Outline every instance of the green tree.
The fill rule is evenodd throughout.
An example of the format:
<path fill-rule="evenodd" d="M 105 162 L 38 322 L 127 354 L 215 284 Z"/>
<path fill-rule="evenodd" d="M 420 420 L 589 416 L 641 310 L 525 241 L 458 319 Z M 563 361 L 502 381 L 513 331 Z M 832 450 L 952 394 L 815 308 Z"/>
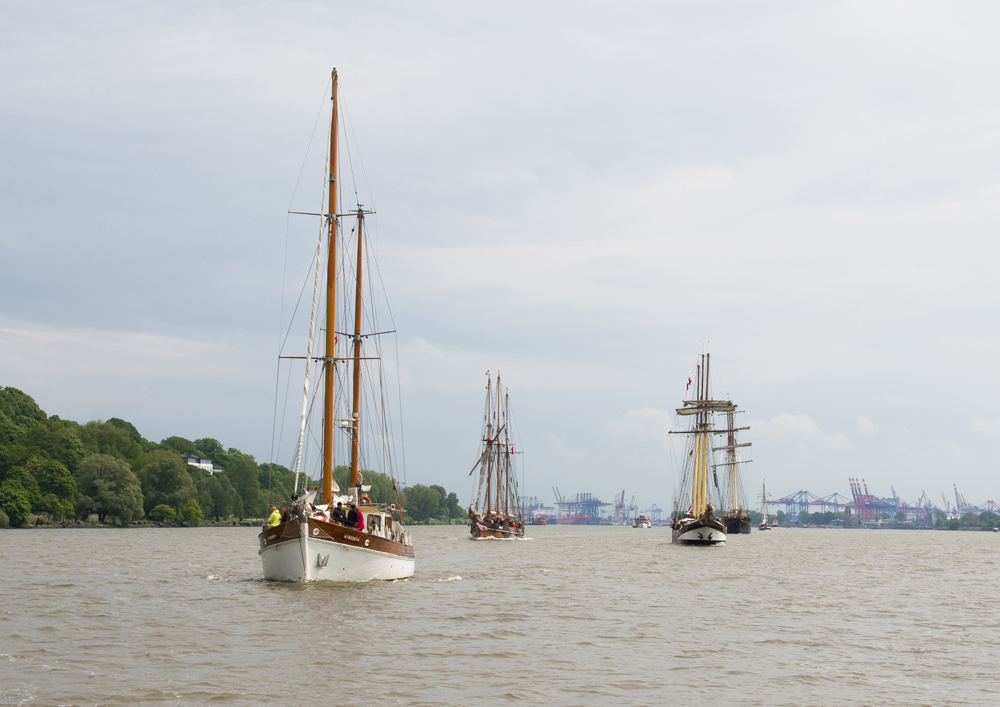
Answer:
<path fill-rule="evenodd" d="M 966 527 L 979 527 L 980 523 L 980 519 L 978 515 L 970 511 L 968 511 L 961 516 L 961 526 Z"/>
<path fill-rule="evenodd" d="M 26 431 L 23 438 L 26 445 L 37 448 L 47 457 L 62 462 L 72 473 L 83 458 L 86 451 L 79 435 L 78 425 L 74 422 L 61 420 L 58 416 L 52 416 L 45 423 L 37 425 Z"/>
<path fill-rule="evenodd" d="M 989 528 L 1000 527 L 1000 516 L 990 511 L 984 511 L 979 517 L 980 526 Z"/>
<path fill-rule="evenodd" d="M 31 510 L 31 500 L 30 495 L 16 479 L 9 478 L 0 483 L 0 510 L 9 518 L 9 524 L 15 527 L 20 527 L 28 521 Z"/>
<path fill-rule="evenodd" d="M 258 482 L 263 495 L 263 502 L 265 507 L 273 504 L 278 505 L 287 503 L 291 496 L 294 483 L 295 472 L 279 464 L 269 463 L 263 463 L 259 465 Z M 299 486 L 300 490 L 306 488 L 309 480 L 300 478 Z"/>
<path fill-rule="evenodd" d="M 406 506 L 410 519 L 417 522 L 425 522 L 431 518 L 437 516 L 442 499 L 441 494 L 434 487 L 430 487 L 420 484 L 416 484 L 406 489 Z"/>
<path fill-rule="evenodd" d="M 43 422 L 48 418 L 32 398 L 18 389 L 10 387 L 0 388 L 0 412 L 18 428 L 27 428 Z"/>
<path fill-rule="evenodd" d="M 175 510 L 166 504 L 160 504 L 151 509 L 148 515 L 153 521 L 160 522 L 172 523 L 176 517 L 177 514 Z"/>
<path fill-rule="evenodd" d="M 784 525 L 786 516 L 785 512 L 781 510 L 776 511 L 775 519 L 778 521 L 779 525 Z"/>
<path fill-rule="evenodd" d="M 199 455 L 213 460 L 213 462 L 225 468 L 228 460 L 228 455 L 224 447 L 214 438 L 195 439 L 193 443 Z"/>
<path fill-rule="evenodd" d="M 217 520 L 224 519 L 234 515 L 243 515 L 237 512 L 239 500 L 238 494 L 225 474 L 212 474 L 203 481 L 199 480 L 199 504 L 212 516 Z M 207 491 L 209 495 L 207 501 L 211 504 L 207 506 L 203 503 L 203 490 Z"/>
<path fill-rule="evenodd" d="M 40 495 L 54 495 L 58 498 L 71 503 L 75 501 L 77 490 L 77 485 L 73 476 L 65 465 L 57 461 L 49 459 L 41 462 L 35 473 Z"/>
<path fill-rule="evenodd" d="M 467 517 L 467 512 L 461 506 L 458 496 L 453 491 L 447 495 L 442 505 L 447 509 L 447 519 L 463 518 Z"/>
<path fill-rule="evenodd" d="M 109 516 L 118 519 L 124 526 L 143 515 L 143 499 L 141 486 L 138 479 L 125 462 L 109 455 L 95 454 L 83 460 L 77 470 L 77 480 L 78 491 L 76 508 L 79 513 L 97 513 L 99 521 L 103 523 Z"/>
<path fill-rule="evenodd" d="M 242 513 L 254 517 L 259 517 L 263 516 L 263 510 L 259 480 L 259 470 L 253 457 L 231 447 L 228 453 L 227 465 L 225 473 L 233 487 L 242 500 L 242 511 L 240 518 L 244 517 Z"/>
<path fill-rule="evenodd" d="M 131 435 L 128 430 L 114 424 L 98 421 L 90 421 L 83 425 L 79 429 L 80 438 L 86 451 L 114 457 L 126 461 L 134 469 L 139 468 L 136 463 L 145 451 L 140 443 L 132 439 Z"/>
<path fill-rule="evenodd" d="M 197 494 L 196 484 L 187 470 L 187 466 L 176 454 L 150 464 L 143 468 L 144 487 L 143 492 L 144 508 L 152 508 L 161 504 L 166 504 L 179 511 L 187 501 L 194 499 Z"/>
<path fill-rule="evenodd" d="M 194 498 L 185 503 L 181 510 L 180 517 L 183 523 L 192 527 L 199 527 L 203 519 L 203 511 L 199 504 Z"/>
<path fill-rule="evenodd" d="M 8 517 L 4 511 L 0 509 L 0 528 L 10 528 L 10 522 Z"/>
<path fill-rule="evenodd" d="M 74 515 L 74 507 L 77 494 L 77 485 L 75 480 L 64 464 L 51 459 L 40 462 L 34 472 L 39 488 L 40 502 L 37 510 L 48 514 L 51 520 L 60 520 Z"/>
<path fill-rule="evenodd" d="M 895 520 L 896 520 L 900 522 L 905 522 L 907 518 L 905 512 L 901 510 L 896 512 L 895 516 Z"/>
<path fill-rule="evenodd" d="M 133 424 L 120 418 L 110 418 L 105 424 L 125 431 L 129 438 L 140 445 L 149 444 L 141 435 Z"/>
<path fill-rule="evenodd" d="M 172 436 L 165 439 L 161 440 L 160 445 L 167 448 L 172 449 L 183 455 L 198 455 L 198 451 L 193 442 L 178 436 Z"/>

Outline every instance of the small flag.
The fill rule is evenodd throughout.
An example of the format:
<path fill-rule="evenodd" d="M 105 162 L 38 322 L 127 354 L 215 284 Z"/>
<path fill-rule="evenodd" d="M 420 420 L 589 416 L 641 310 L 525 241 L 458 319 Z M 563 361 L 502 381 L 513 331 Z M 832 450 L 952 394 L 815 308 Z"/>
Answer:
<path fill-rule="evenodd" d="M 684 396 L 685 400 L 689 399 L 689 395 L 691 387 L 693 380 L 693 370 L 689 371 L 689 375 L 686 386 Z"/>

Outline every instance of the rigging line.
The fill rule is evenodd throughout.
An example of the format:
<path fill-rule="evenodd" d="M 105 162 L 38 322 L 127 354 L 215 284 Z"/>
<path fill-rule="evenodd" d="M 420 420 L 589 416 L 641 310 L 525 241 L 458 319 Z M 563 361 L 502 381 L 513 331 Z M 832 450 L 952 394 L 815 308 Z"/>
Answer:
<path fill-rule="evenodd" d="M 313 264 L 320 255 L 320 245 L 318 245 L 313 256 L 309 262 L 309 267 L 302 285 L 296 305 L 290 318 L 289 326 L 279 348 L 279 355 L 283 352 L 288 340 L 297 311 L 301 303 L 304 292 L 309 280 L 310 273 L 312 272 Z"/>
<path fill-rule="evenodd" d="M 355 144 L 363 176 L 367 186 L 372 210 L 375 210 L 374 194 L 368 179 L 364 165 L 363 158 L 353 125 L 346 102 L 342 98 L 341 103 L 345 113 L 347 126 L 350 131 Z M 341 90 L 341 97 L 343 95 Z"/>
<path fill-rule="evenodd" d="M 282 408 L 282 417 L 279 429 L 284 430 L 284 424 L 287 411 L 288 397 L 290 389 L 291 373 L 291 363 L 289 363 L 288 373 L 286 377 L 286 388 L 285 397 Z M 280 452 L 283 435 L 279 435 L 277 448 L 275 453 L 276 457 L 280 459 Z"/>
<path fill-rule="evenodd" d="M 320 386 L 323 378 L 317 375 L 312 392 L 312 396 L 307 415 L 307 424 L 306 429 L 315 442 L 318 447 L 319 441 L 316 441 L 314 429 L 315 425 L 315 416 L 313 413 L 318 396 Z M 308 454 L 311 448 L 309 445 L 303 444 L 306 461 L 306 465 L 308 465 Z M 308 486 L 308 474 L 305 484 Z M 303 454 L 303 450 L 299 450 L 299 454 Z M 294 457 L 292 462 L 294 465 Z"/>
<path fill-rule="evenodd" d="M 286 212 L 286 228 L 283 261 L 283 272 L 281 302 L 279 312 L 278 343 L 278 353 L 279 357 L 283 345 L 281 334 L 283 327 L 283 320 L 285 289 L 285 285 L 287 278 L 287 268 L 290 222 L 290 217 Z M 319 121 L 324 111 L 326 88 L 324 88 L 324 93 L 303 159 L 287 211 L 291 210 L 311 148 Z M 277 383 L 276 383 L 275 406 L 272 428 L 272 435 L 270 459 L 274 464 L 275 442 L 275 428 L 277 416 Z M 270 474 L 269 476 L 269 490 L 270 488 Z M 280 376 L 280 363 L 278 376 Z M 326 86 L 330 86 L 329 81 Z"/>
<path fill-rule="evenodd" d="M 316 118 L 304 158 L 295 185 L 292 196 L 289 203 L 288 210 L 290 211 L 292 207 L 311 148 L 320 119 L 324 113 L 324 107 L 326 104 L 326 99 L 330 94 L 331 79 L 325 83 L 324 91 Z"/>
<path fill-rule="evenodd" d="M 361 203 L 358 195 L 356 182 L 351 155 L 350 140 L 347 140 L 345 135 L 346 152 L 348 159 L 355 200 L 356 205 L 360 206 Z M 340 106 L 344 109 L 345 117 L 345 122 L 350 129 L 351 123 L 350 116 L 342 95 L 341 97 Z"/>

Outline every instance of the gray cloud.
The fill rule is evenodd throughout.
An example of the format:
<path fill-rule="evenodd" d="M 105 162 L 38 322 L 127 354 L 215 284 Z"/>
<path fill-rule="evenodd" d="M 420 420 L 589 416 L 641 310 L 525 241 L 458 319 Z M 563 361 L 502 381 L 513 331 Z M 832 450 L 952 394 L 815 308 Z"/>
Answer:
<path fill-rule="evenodd" d="M 956 482 L 969 500 L 995 497 L 993 440 L 965 419 L 993 420 L 986 406 L 997 387 L 996 355 L 998 179 L 996 7 L 987 3 L 746 3 L 507 4 L 500 8 L 444 3 L 304 4 L 9 4 L 1 31 L 0 312 L 16 334 L 4 339 L 2 382 L 38 392 L 48 410 L 76 417 L 132 416 L 147 435 L 211 435 L 266 458 L 269 452 L 274 358 L 288 230 L 286 316 L 308 266 L 315 224 L 285 218 L 289 202 L 306 211 L 318 204 L 324 144 L 322 118 L 297 192 L 292 196 L 332 65 L 341 70 L 351 141 L 362 148 L 352 179 L 363 202 L 376 204 L 383 273 L 400 334 L 409 478 L 460 486 L 478 433 L 482 371 L 501 367 L 515 397 L 531 492 L 591 490 L 608 497 L 619 485 L 666 506 L 670 495 L 668 463 L 659 440 L 610 434 L 607 426 L 646 410 L 673 410 L 694 354 L 711 339 L 721 379 L 752 420 L 762 420 L 752 473 L 777 491 L 847 492 L 846 476 L 866 476 L 873 492 L 915 498 Z M 140 355 L 142 336 L 179 341 L 176 368 L 116 366 L 125 381 L 147 381 L 148 397 L 104 374 L 86 381 L 87 367 L 49 367 L 43 375 L 22 353 L 64 345 L 99 353 L 85 340 L 119 340 L 123 355 Z M 164 401 L 186 374 L 213 407 L 202 414 Z"/>

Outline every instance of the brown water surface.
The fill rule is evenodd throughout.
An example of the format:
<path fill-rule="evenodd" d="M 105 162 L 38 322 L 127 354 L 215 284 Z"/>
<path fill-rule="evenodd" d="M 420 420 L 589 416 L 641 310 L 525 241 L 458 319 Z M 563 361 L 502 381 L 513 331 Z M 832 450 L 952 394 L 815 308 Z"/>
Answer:
<path fill-rule="evenodd" d="M 362 705 L 648 705 L 684 702 L 739 706 L 872 705 L 996 705 L 1000 699 L 1000 603 L 997 598 L 1000 534 L 962 532 L 805 530 L 784 529 L 733 538 L 725 548 L 672 547 L 668 530 L 569 526 L 535 527 L 520 541 L 470 541 L 466 527 L 413 527 L 418 573 L 408 581 L 347 586 L 278 584 L 261 581 L 255 528 L 10 530 L 0 533 L 0 705 L 176 704 L 283 705 L 292 703 Z"/>

